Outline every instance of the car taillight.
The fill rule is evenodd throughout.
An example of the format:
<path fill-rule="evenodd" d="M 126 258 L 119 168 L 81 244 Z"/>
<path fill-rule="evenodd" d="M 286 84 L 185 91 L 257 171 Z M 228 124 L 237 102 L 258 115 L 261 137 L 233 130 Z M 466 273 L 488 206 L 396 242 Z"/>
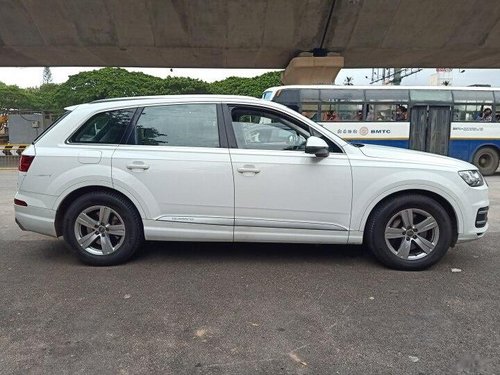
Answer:
<path fill-rule="evenodd" d="M 23 172 L 27 172 L 29 168 L 35 157 L 36 156 L 21 155 L 19 165 L 19 171 Z"/>

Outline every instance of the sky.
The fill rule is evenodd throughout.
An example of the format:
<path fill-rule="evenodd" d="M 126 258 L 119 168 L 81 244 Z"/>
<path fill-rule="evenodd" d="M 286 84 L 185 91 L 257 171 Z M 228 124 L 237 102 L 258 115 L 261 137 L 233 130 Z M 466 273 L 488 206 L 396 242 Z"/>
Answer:
<path fill-rule="evenodd" d="M 189 69 L 175 68 L 171 69 L 167 68 L 125 68 L 130 71 L 138 71 L 163 78 L 169 75 L 196 78 L 211 82 L 224 79 L 231 76 L 250 77 L 259 75 L 272 70 L 260 69 Z M 39 86 L 42 82 L 42 75 L 43 67 L 25 67 L 21 68 L 15 67 L 0 67 L 0 81 L 10 85 L 17 85 L 22 88 Z M 500 87 L 500 69 L 453 69 L 453 86 L 465 86 L 473 84 L 489 84 L 495 87 Z M 353 85 L 368 85 L 371 79 L 372 69 L 342 69 L 334 83 L 342 85 L 346 77 L 353 77 Z M 84 71 L 99 69 L 99 67 L 52 67 L 51 70 L 54 83 L 61 83 L 67 80 L 69 76 Z M 403 79 L 402 85 L 429 85 L 431 75 L 435 73 L 436 69 L 425 69 L 418 73 Z"/>

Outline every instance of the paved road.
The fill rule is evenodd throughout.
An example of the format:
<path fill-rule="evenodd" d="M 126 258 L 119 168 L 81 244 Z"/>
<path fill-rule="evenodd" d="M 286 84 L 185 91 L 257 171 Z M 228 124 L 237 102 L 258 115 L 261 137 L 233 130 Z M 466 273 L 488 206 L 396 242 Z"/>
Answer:
<path fill-rule="evenodd" d="M 80 265 L 61 241 L 20 231 L 13 222 L 12 198 L 15 188 L 15 172 L 0 170 L 0 204 L 4 210 L 0 220 L 0 374 L 143 374 L 150 373 L 175 374 L 500 374 L 500 256 L 500 174 L 489 179 L 492 190 L 491 230 L 483 240 L 457 246 L 436 267 L 424 272 L 398 272 L 383 268 L 361 247 L 266 245 L 147 244 L 131 263 L 114 268 L 94 268 Z M 451 268 L 460 268 L 463 272 L 453 273 Z"/>

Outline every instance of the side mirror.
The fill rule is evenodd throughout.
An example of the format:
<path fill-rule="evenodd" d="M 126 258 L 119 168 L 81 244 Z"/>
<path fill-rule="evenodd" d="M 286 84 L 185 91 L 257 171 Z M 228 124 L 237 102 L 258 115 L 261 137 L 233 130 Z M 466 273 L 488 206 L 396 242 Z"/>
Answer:
<path fill-rule="evenodd" d="M 322 139 L 318 137 L 314 136 L 312 136 L 307 139 L 305 147 L 305 152 L 309 154 L 315 154 L 315 156 L 320 157 L 327 157 L 329 154 L 329 147 L 327 143 Z"/>

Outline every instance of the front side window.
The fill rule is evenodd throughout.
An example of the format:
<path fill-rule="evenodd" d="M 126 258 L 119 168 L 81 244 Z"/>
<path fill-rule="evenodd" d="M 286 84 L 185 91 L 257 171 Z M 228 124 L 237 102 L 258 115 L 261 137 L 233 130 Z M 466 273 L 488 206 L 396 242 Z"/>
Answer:
<path fill-rule="evenodd" d="M 215 104 L 179 104 L 177 105 L 172 105 L 145 107 L 142 112 L 136 124 L 135 137 L 135 142 L 140 145 L 163 146 L 173 146 L 204 147 L 215 148 L 220 147 L 216 106 Z"/>
<path fill-rule="evenodd" d="M 305 150 L 305 143 L 310 134 L 306 130 L 286 119 L 273 113 L 268 112 L 255 109 L 235 107 L 231 111 L 232 123 L 238 147 L 244 149 L 279 150 L 291 150 L 289 151 Z"/>
<path fill-rule="evenodd" d="M 321 138 L 329 145 L 329 149 L 331 153 L 342 153 L 342 149 L 330 139 L 324 135 L 304 124 L 280 114 L 270 111 L 246 107 L 232 107 L 231 112 L 232 128 L 233 128 L 238 148 L 247 149 L 289 151 L 305 151 L 305 146 L 307 139 L 312 135 Z"/>
<path fill-rule="evenodd" d="M 123 109 L 103 112 L 95 115 L 88 120 L 69 140 L 71 143 L 87 143 L 110 144 L 120 144 L 127 128 L 130 123 L 136 109 Z"/>

